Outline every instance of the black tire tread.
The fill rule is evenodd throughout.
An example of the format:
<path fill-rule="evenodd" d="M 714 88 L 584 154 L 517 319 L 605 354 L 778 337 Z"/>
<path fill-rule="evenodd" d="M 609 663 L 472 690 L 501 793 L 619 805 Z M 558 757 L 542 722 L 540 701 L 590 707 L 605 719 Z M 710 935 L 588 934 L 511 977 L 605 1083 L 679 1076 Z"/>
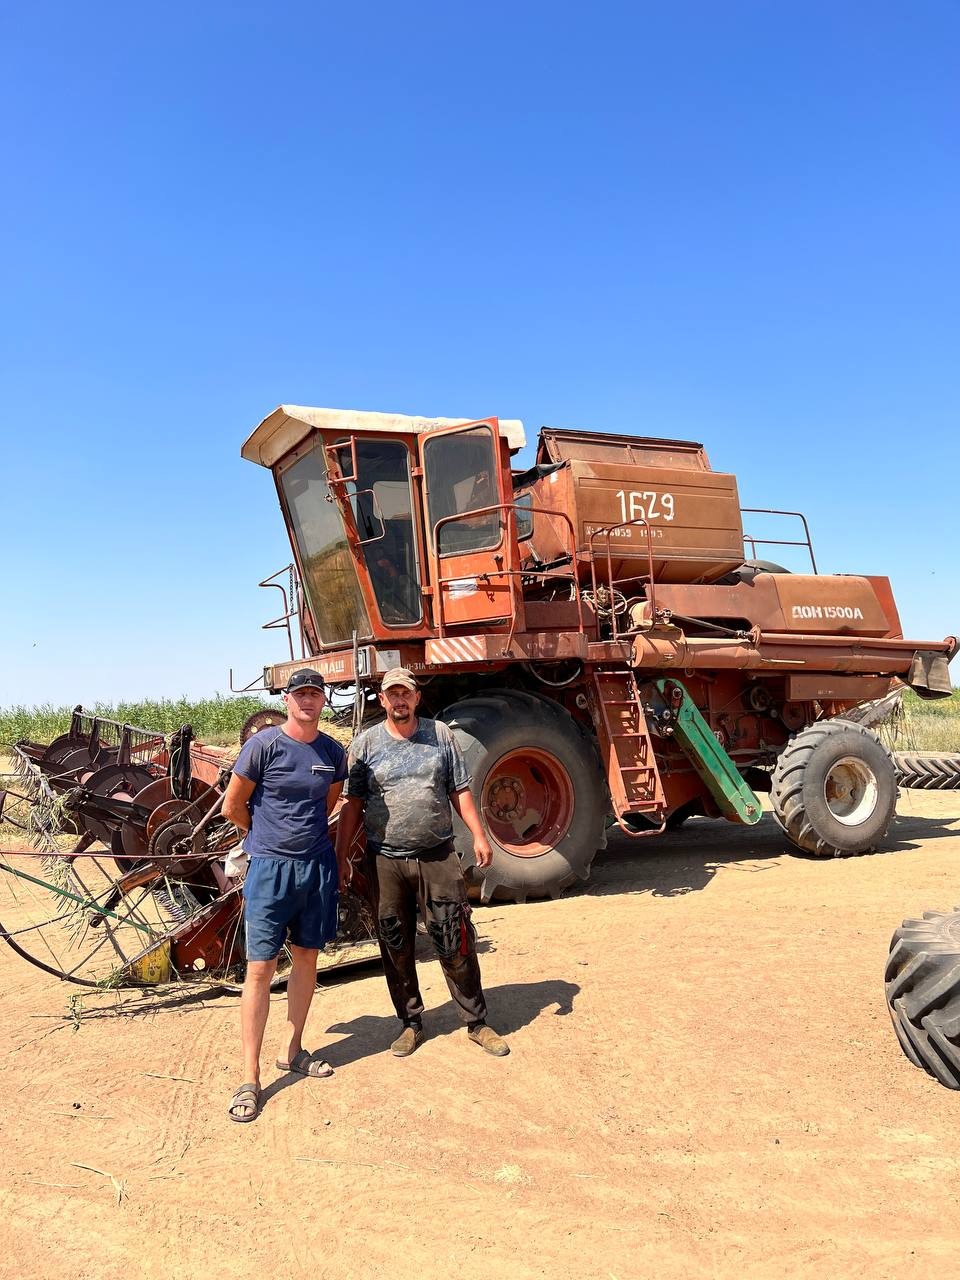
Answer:
<path fill-rule="evenodd" d="M 774 818 L 789 839 L 803 851 L 818 857 L 840 856 L 851 852 L 862 853 L 870 852 L 878 848 L 876 840 L 856 850 L 846 850 L 818 835 L 806 814 L 803 799 L 804 775 L 812 753 L 821 742 L 833 735 L 852 732 L 872 741 L 882 748 L 895 770 L 892 755 L 875 734 L 860 725 L 839 718 L 816 723 L 801 731 L 789 741 L 779 757 L 773 772 L 770 792 Z"/>
<path fill-rule="evenodd" d="M 944 755 L 929 753 L 895 753 L 894 760 L 899 784 L 905 788 L 931 790 L 960 790 L 960 753 Z"/>
<path fill-rule="evenodd" d="M 920 918 L 908 919 L 894 932 L 884 974 L 885 996 L 895 1033 L 905 1056 L 947 1088 L 960 1091 L 960 909 L 951 912 L 928 911 Z"/>
<path fill-rule="evenodd" d="M 482 901 L 494 898 L 523 902 L 529 897 L 558 897 L 564 889 L 577 881 L 587 879 L 595 852 L 606 844 L 602 815 L 596 824 L 595 840 L 573 842 L 565 848 L 532 860 L 516 858 L 496 849 L 492 866 L 481 871 L 472 869 L 474 882 L 479 882 Z M 575 735 L 579 746 L 592 752 L 596 762 L 598 796 L 602 794 L 603 778 L 596 750 L 589 738 L 563 707 L 545 697 L 515 689 L 493 689 L 453 704 L 437 716 L 453 729 L 479 741 L 492 724 L 512 726 L 517 723 L 553 725 L 567 735 Z M 594 797 L 594 805 L 605 811 L 606 805 Z M 582 796 L 585 803 L 592 797 Z M 534 731 L 531 742 L 536 740 Z"/>

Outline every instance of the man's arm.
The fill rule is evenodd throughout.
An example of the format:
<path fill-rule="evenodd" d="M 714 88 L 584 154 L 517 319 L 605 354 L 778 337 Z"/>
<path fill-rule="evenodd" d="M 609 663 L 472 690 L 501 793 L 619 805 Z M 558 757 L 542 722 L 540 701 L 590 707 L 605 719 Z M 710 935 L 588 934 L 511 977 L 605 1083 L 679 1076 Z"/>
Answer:
<path fill-rule="evenodd" d="M 233 772 L 229 781 L 222 806 L 222 814 L 244 833 L 248 833 L 251 822 L 249 802 L 256 785 L 254 782 Z"/>
<path fill-rule="evenodd" d="M 350 853 L 362 819 L 363 801 L 358 797 L 348 797 L 340 809 L 337 821 L 335 848 L 339 868 L 341 888 L 349 882 L 351 865 Z"/>
<path fill-rule="evenodd" d="M 326 799 L 326 807 L 327 817 L 329 818 L 333 811 L 340 797 L 343 787 L 343 781 L 332 783 L 328 791 Z"/>
<path fill-rule="evenodd" d="M 450 800 L 455 810 L 470 832 L 473 841 L 476 866 L 483 868 L 491 864 L 492 852 L 471 792 L 468 788 L 451 793 Z"/>

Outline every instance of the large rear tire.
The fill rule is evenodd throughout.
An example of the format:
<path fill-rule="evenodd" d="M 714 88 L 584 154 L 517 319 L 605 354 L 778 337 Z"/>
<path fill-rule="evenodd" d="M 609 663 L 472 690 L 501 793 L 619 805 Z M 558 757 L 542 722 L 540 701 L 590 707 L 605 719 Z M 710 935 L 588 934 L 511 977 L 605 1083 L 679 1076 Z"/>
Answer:
<path fill-rule="evenodd" d="M 839 719 L 810 725 L 788 742 L 777 762 L 772 776 L 771 799 L 775 818 L 793 844 L 806 853 L 827 857 L 875 851 L 886 832 L 894 813 L 897 797 L 896 776 L 892 756 L 870 729 Z"/>
<path fill-rule="evenodd" d="M 895 754 L 894 759 L 898 780 L 901 786 L 908 788 L 931 790 L 953 790 L 960 789 L 960 754 L 940 755 L 926 753 L 916 754 L 901 754 Z"/>
<path fill-rule="evenodd" d="M 563 708 L 548 700 L 512 689 L 458 702 L 440 713 L 455 735 L 472 777 L 471 788 L 494 854 L 490 867 L 475 869 L 470 834 L 455 815 L 454 823 L 457 848 L 469 879 L 480 888 L 481 899 L 503 898 L 520 902 L 529 897 L 557 897 L 570 883 L 587 878 L 595 852 L 605 844 L 604 826 L 608 807 L 607 791 L 595 747 Z"/>
<path fill-rule="evenodd" d="M 949 913 L 928 911 L 919 919 L 908 919 L 894 932 L 885 973 L 885 994 L 894 1029 L 904 1053 L 914 1065 L 920 1067 L 947 1088 L 960 1090 L 960 909 Z"/>

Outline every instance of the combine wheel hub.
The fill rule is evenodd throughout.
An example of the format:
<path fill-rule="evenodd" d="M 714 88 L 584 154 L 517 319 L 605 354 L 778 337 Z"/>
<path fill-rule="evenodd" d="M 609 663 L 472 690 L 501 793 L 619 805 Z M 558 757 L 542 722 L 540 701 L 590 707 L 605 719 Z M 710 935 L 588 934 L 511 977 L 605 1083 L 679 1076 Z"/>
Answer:
<path fill-rule="evenodd" d="M 867 820 L 874 812 L 878 804 L 879 788 L 876 776 L 867 763 L 852 756 L 845 756 L 838 760 L 828 772 L 824 784 L 824 799 L 833 817 L 839 822 L 847 826 L 857 826 Z"/>
<path fill-rule="evenodd" d="M 524 789 L 519 779 L 513 776 L 500 776 L 491 787 L 488 794 L 488 803 L 490 815 L 498 820 L 512 823 L 523 816 L 526 809 Z"/>
<path fill-rule="evenodd" d="M 510 752 L 497 761 L 487 778 L 482 800 L 482 811 L 492 834 L 503 848 L 513 855 L 526 858 L 539 857 L 555 847 L 569 829 L 573 814 L 574 796 L 570 775 L 558 759 L 548 752 L 535 748 Z"/>

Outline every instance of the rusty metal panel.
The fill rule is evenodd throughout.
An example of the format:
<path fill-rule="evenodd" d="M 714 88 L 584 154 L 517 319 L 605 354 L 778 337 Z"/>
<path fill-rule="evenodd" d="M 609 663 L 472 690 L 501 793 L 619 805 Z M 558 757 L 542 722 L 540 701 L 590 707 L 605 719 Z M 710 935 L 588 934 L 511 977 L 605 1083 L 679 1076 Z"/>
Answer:
<path fill-rule="evenodd" d="M 778 596 L 787 630 L 811 634 L 851 634 L 879 637 L 888 636 L 891 631 L 890 621 L 882 608 L 872 584 L 867 578 L 850 575 L 800 575 L 778 574 L 765 576 L 773 583 Z"/>
<path fill-rule="evenodd" d="M 869 701 L 883 696 L 890 690 L 891 680 L 886 676 L 846 676 L 835 673 L 789 674 L 786 679 L 786 699 L 792 702 L 806 702 L 812 700 L 854 702 Z"/>
<path fill-rule="evenodd" d="M 695 442 L 543 427 L 540 434 L 537 462 L 572 460 L 607 462 L 626 466 L 640 465 L 706 471 L 711 469 L 703 445 Z"/>
<path fill-rule="evenodd" d="M 620 525 L 610 533 L 611 567 L 617 580 L 648 573 L 648 538 L 653 560 L 654 578 L 659 582 L 713 581 L 743 563 L 742 525 L 735 477 L 726 474 L 675 468 L 623 465 L 592 461 L 575 461 L 532 485 L 536 504 L 568 512 L 576 525 L 578 548 L 603 558 L 605 571 L 606 537 L 595 538 L 598 530 Z M 530 543 L 541 560 L 550 561 L 561 548 L 558 522 L 539 514 L 534 516 L 534 532 Z"/>

